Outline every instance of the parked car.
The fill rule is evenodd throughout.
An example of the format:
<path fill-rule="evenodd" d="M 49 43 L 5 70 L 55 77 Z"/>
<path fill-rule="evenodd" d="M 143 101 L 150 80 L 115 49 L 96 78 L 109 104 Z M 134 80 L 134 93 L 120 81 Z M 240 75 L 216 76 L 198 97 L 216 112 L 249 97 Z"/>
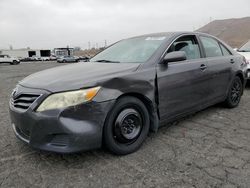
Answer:
<path fill-rule="evenodd" d="M 54 55 L 51 55 L 50 58 L 51 61 L 56 61 L 57 59 L 58 58 Z"/>
<path fill-rule="evenodd" d="M 10 101 L 10 114 L 12 126 L 17 137 L 31 146 L 38 149 L 62 153 L 77 152 L 101 147 L 102 145 L 115 154 L 128 154 L 139 149 L 150 131 L 156 132 L 159 127 L 166 124 L 215 104 L 223 102 L 229 108 L 238 107 L 245 85 L 245 75 L 243 71 L 246 65 L 245 59 L 222 41 L 210 35 L 191 32 L 176 32 L 174 33 L 162 33 L 145 35 L 122 40 L 109 47 L 94 57 L 89 62 L 57 67 L 36 73 L 22 80 L 13 91 Z"/>
<path fill-rule="evenodd" d="M 34 56 L 30 57 L 30 61 L 41 61 L 42 60 L 41 57 L 40 57 L 33 55 Z"/>
<path fill-rule="evenodd" d="M 75 62 L 78 62 L 78 57 L 72 56 L 61 56 L 63 57 L 59 57 L 57 60 L 58 63 Z"/>
<path fill-rule="evenodd" d="M 21 57 L 19 58 L 20 62 L 24 62 L 28 60 L 25 60 L 28 58 L 25 57 Z"/>
<path fill-rule="evenodd" d="M 80 61 L 85 62 L 89 61 L 90 58 L 86 56 L 79 56 L 77 60 Z"/>
<path fill-rule="evenodd" d="M 32 61 L 31 58 L 32 57 L 23 57 L 19 59 L 21 62 L 25 62 Z"/>
<path fill-rule="evenodd" d="M 248 42 L 243 45 L 243 46 L 238 49 L 236 49 L 238 53 L 242 55 L 246 58 L 247 64 L 247 78 L 250 79 L 250 39 Z"/>
<path fill-rule="evenodd" d="M 41 61 L 50 61 L 50 57 L 41 57 L 41 59 L 40 57 Z"/>
<path fill-rule="evenodd" d="M 0 55 L 0 63 L 8 63 L 12 65 L 16 65 L 20 63 L 20 60 L 17 58 L 11 57 L 8 55 Z"/>

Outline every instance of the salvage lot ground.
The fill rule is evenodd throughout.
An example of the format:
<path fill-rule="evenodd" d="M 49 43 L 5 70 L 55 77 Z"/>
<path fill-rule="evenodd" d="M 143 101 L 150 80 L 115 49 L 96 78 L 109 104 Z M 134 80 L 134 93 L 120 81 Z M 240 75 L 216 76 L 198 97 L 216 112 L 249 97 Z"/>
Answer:
<path fill-rule="evenodd" d="M 169 127 L 163 127 L 155 134 L 150 135 L 141 149 L 135 153 L 125 156 L 115 156 L 103 150 L 99 150 L 69 155 L 61 155 L 47 152 L 35 151 L 15 138 L 10 123 L 8 112 L 8 102 L 10 93 L 19 80 L 32 73 L 52 67 L 66 65 L 53 62 L 38 62 L 36 63 L 24 63 L 14 66 L 0 64 L 0 187 L 115 187 L 221 187 L 250 187 L 250 91 L 249 86 L 246 90 L 239 107 L 235 109 L 226 109 L 219 105 L 214 106 L 187 118 Z"/>

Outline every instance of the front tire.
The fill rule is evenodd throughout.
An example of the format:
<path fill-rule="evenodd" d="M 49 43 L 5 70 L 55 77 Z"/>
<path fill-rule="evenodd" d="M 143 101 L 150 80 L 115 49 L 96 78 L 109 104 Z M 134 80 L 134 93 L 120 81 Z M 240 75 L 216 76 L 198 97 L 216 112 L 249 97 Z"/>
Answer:
<path fill-rule="evenodd" d="M 225 101 L 226 106 L 229 108 L 233 108 L 237 107 L 240 101 L 243 91 L 243 85 L 240 78 L 237 76 L 236 76 L 233 81 L 230 87 L 227 98 Z"/>
<path fill-rule="evenodd" d="M 147 109 L 145 105 L 138 99 L 134 97 L 128 97 L 119 98 L 115 105 L 109 113 L 105 122 L 104 129 L 104 143 L 107 149 L 113 153 L 119 155 L 125 155 L 134 152 L 139 149 L 143 142 L 146 138 L 149 131 L 150 123 L 149 114 Z"/>

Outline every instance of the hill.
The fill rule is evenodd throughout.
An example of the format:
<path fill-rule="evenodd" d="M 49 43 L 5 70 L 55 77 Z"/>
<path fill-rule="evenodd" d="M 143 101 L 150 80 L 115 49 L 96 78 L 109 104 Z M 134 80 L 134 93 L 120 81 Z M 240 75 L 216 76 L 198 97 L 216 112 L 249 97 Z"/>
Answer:
<path fill-rule="evenodd" d="M 221 20 L 217 20 L 213 21 L 199 29 L 196 31 L 207 33 L 215 36 L 221 39 L 233 47 L 239 47 L 250 39 L 250 17 L 246 17 L 242 18 L 237 18 Z"/>

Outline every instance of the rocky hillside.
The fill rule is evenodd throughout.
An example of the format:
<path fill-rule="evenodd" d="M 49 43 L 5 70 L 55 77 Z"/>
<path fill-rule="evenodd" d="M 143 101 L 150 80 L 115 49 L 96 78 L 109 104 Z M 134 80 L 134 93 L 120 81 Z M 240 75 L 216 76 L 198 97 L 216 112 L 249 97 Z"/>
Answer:
<path fill-rule="evenodd" d="M 223 40 L 233 47 L 239 47 L 250 39 L 250 17 L 247 17 L 243 18 L 238 18 L 222 20 L 217 20 L 213 21 L 199 29 L 196 31 L 207 33 L 215 36 Z"/>

